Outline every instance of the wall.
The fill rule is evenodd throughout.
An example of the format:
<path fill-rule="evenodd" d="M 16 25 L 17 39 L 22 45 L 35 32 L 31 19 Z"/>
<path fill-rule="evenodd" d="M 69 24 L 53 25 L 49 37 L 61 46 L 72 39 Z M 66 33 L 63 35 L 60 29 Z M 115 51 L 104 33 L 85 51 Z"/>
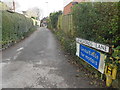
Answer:
<path fill-rule="evenodd" d="M 35 26 L 37 26 L 35 25 L 40 26 L 40 21 L 38 20 L 32 19 L 34 27 Z"/>
<path fill-rule="evenodd" d="M 86 1 L 87 0 L 73 0 L 73 1 L 66 5 L 64 8 L 63 14 L 66 15 L 71 13 L 72 12 L 72 8 L 74 5 L 73 4 L 74 2 L 78 2 L 78 3 Z"/>
<path fill-rule="evenodd" d="M 66 15 L 71 13 L 71 7 L 73 6 L 71 1 L 69 4 L 64 7 L 64 11 L 63 14 Z"/>

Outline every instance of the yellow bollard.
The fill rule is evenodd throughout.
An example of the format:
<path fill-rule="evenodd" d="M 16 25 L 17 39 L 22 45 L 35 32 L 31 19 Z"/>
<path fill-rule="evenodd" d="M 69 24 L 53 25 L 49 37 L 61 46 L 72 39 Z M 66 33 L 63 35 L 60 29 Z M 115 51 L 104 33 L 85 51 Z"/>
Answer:
<path fill-rule="evenodd" d="M 117 73 L 117 66 L 115 65 L 112 70 L 112 79 L 116 79 Z"/>
<path fill-rule="evenodd" d="M 105 71 L 106 79 L 106 86 L 109 87 L 111 86 L 112 82 L 112 81 L 116 79 L 117 71 L 117 66 L 116 65 L 114 66 L 113 64 L 109 64 L 109 65 L 105 67 Z"/>
<path fill-rule="evenodd" d="M 105 71 L 106 79 L 106 86 L 109 87 L 111 86 L 112 82 L 112 71 L 111 64 L 109 64 L 109 65 L 105 67 Z"/>

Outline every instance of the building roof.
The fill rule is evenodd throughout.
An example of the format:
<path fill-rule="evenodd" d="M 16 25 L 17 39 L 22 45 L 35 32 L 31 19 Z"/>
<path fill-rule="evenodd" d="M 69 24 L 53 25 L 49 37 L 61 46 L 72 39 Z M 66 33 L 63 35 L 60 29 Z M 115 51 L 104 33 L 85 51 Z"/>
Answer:
<path fill-rule="evenodd" d="M 68 5 L 73 2 L 76 2 L 80 3 L 81 2 L 85 2 L 87 0 L 68 0 L 70 1 L 66 0 L 64 3 L 64 7 Z"/>
<path fill-rule="evenodd" d="M 71 2 L 79 2 L 77 3 L 82 2 L 86 0 L 84 0 L 74 0 Z"/>

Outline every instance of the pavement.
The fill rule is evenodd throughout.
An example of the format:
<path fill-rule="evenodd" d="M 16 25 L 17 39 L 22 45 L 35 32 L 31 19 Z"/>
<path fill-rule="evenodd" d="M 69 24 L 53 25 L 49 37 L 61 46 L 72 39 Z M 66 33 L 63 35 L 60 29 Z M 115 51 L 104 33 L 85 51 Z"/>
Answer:
<path fill-rule="evenodd" d="M 73 65 L 72 65 L 68 62 L 68 58 L 65 55 L 59 43 L 54 35 L 51 31 L 46 28 L 42 27 L 39 27 L 34 33 L 24 40 L 13 46 L 7 49 L 2 52 L 2 62 L 0 62 L 0 70 L 2 70 L 2 80 L 1 84 L 2 88 L 96 88 L 96 86 L 94 85 L 90 85 L 89 82 L 89 78 L 85 77 L 84 73 L 82 71 L 78 72 L 76 71 L 77 69 L 78 68 Z M 76 77 L 76 73 L 77 75 L 78 73 L 82 76 L 78 77 Z"/>

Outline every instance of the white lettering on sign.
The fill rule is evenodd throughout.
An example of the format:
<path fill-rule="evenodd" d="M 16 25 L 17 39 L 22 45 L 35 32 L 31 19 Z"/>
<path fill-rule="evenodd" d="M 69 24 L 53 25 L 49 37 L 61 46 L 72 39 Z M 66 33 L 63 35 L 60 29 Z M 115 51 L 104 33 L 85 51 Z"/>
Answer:
<path fill-rule="evenodd" d="M 106 55 L 103 54 L 97 51 L 95 51 L 95 50 L 78 43 L 76 43 L 76 55 L 82 59 L 95 68 L 103 74 L 104 73 L 105 63 Z M 82 47 L 80 46 L 82 45 Z"/>
<path fill-rule="evenodd" d="M 76 42 L 81 43 L 79 44 L 83 44 L 90 47 L 103 51 L 103 52 L 107 52 L 108 53 L 109 51 L 109 47 L 105 45 L 97 43 L 90 41 L 79 38 L 76 38 Z"/>

